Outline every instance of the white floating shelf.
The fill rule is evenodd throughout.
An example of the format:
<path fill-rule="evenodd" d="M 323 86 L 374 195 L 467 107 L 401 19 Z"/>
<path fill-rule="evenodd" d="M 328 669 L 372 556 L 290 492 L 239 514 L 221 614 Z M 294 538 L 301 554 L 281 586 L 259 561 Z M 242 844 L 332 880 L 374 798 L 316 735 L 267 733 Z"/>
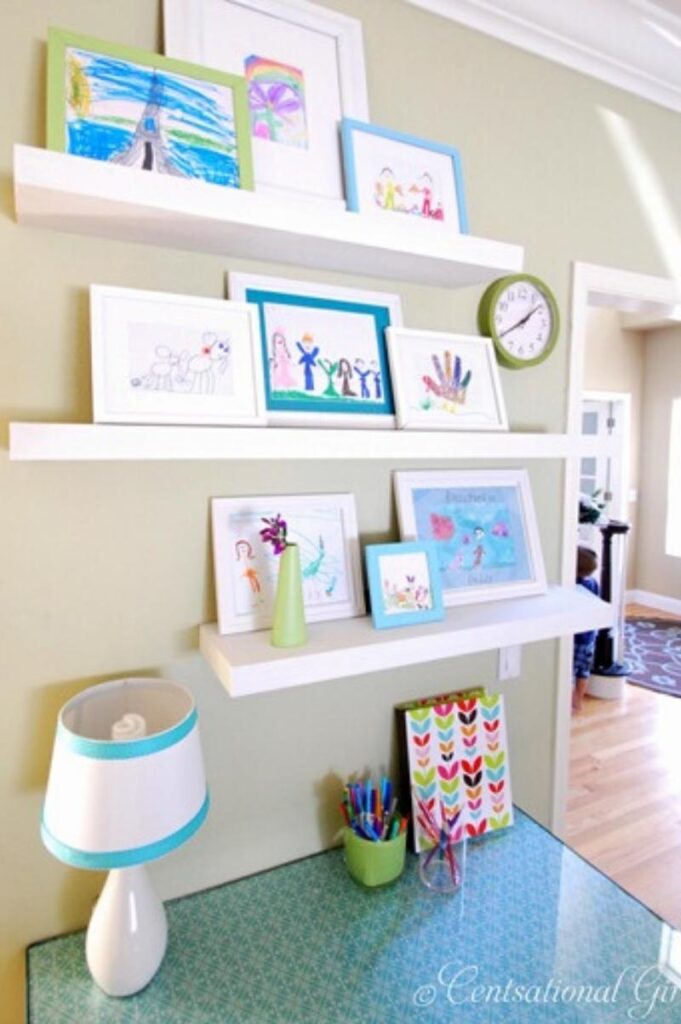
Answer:
<path fill-rule="evenodd" d="M 553 587 L 544 595 L 450 608 L 442 623 L 375 631 L 369 616 L 309 625 L 309 640 L 305 647 L 287 650 L 271 647 L 269 630 L 225 636 L 220 635 L 215 624 L 200 626 L 200 650 L 232 697 L 239 697 L 317 682 L 430 662 L 436 660 L 569 635 L 580 631 L 612 626 L 614 619 L 613 607 L 594 597 L 584 587 Z"/>
<path fill-rule="evenodd" d="M 351 459 L 375 460 L 388 459 L 436 460 L 564 458 L 603 451 L 603 440 L 593 437 L 558 434 L 433 432 L 386 430 L 281 428 L 277 427 L 139 426 L 16 422 L 10 424 L 10 456 L 12 460 L 34 461 L 192 460 Z"/>
<path fill-rule="evenodd" d="M 450 236 L 437 224 L 426 224 L 403 216 L 376 218 L 324 207 L 152 173 L 17 144 L 14 151 L 15 210 L 20 224 L 122 240 L 329 270 L 450 287 L 482 283 L 522 269 L 524 251 L 520 246 L 463 235 Z"/>

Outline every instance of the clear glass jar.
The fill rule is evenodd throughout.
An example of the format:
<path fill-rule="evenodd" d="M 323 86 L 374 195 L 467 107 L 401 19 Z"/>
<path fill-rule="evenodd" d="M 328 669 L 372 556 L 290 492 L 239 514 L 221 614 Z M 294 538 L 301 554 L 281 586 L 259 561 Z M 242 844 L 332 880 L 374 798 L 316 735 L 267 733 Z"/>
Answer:
<path fill-rule="evenodd" d="M 450 894 L 459 890 L 464 883 L 466 852 L 466 837 L 458 832 L 456 837 L 443 835 L 439 844 L 419 852 L 419 875 L 424 885 L 432 891 L 443 894 Z"/>

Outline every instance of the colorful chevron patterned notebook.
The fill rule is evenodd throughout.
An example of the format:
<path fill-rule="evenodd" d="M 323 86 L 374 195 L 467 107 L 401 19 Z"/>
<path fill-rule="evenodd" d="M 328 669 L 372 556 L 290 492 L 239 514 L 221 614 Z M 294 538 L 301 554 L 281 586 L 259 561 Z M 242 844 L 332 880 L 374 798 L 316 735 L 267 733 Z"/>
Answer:
<path fill-rule="evenodd" d="M 514 822 L 503 697 L 497 693 L 453 701 L 419 705 L 403 710 L 411 792 L 415 851 L 422 849 L 422 833 L 417 821 L 416 800 L 424 801 L 439 825 L 443 812 L 449 819 L 459 811 L 467 836 L 479 836 L 508 827 Z"/>

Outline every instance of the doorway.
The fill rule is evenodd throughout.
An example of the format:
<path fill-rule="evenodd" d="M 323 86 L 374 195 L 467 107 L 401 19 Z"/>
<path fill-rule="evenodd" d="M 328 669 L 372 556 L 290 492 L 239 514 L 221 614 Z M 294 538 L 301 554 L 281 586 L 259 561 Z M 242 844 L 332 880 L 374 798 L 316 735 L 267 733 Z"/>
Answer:
<path fill-rule="evenodd" d="M 569 813 L 564 821 L 563 835 L 567 842 L 648 905 L 681 926 L 681 906 L 672 879 L 681 872 L 681 825 L 676 828 L 678 730 L 681 726 L 681 699 L 629 686 L 623 701 L 593 701 L 593 711 L 571 725 L 568 704 L 571 682 L 571 641 L 566 640 L 562 652 L 566 662 L 564 703 L 557 708 L 556 737 L 567 744 L 559 754 L 568 770 Z M 659 320 L 672 313 L 679 300 L 681 287 L 674 282 L 580 263 L 573 268 L 572 331 L 568 429 L 582 438 L 582 449 L 568 467 L 565 491 L 565 523 L 575 522 L 578 493 L 599 489 L 610 497 L 609 517 L 629 520 L 638 494 L 631 490 L 627 475 L 630 463 L 626 448 L 627 393 L 584 391 L 589 307 L 646 314 Z M 568 584 L 574 563 L 574 550 L 570 550 L 570 532 L 565 528 L 564 582 Z M 640 846 L 640 827 L 646 830 L 646 845 Z"/>

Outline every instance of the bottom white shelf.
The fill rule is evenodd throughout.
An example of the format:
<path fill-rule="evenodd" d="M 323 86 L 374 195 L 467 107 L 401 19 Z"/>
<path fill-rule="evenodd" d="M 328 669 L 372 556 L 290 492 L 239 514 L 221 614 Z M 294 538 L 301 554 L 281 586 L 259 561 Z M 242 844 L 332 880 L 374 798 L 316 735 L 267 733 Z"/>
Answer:
<path fill-rule="evenodd" d="M 614 608 L 590 594 L 584 587 L 551 587 L 544 595 L 449 608 L 443 622 L 388 630 L 374 630 L 370 616 L 309 625 L 309 642 L 302 648 L 282 649 L 271 647 L 269 630 L 224 636 L 218 633 L 216 624 L 202 625 L 200 631 L 200 650 L 232 697 L 237 697 L 394 668 L 568 635 L 587 630 L 611 626 L 614 621 Z"/>

